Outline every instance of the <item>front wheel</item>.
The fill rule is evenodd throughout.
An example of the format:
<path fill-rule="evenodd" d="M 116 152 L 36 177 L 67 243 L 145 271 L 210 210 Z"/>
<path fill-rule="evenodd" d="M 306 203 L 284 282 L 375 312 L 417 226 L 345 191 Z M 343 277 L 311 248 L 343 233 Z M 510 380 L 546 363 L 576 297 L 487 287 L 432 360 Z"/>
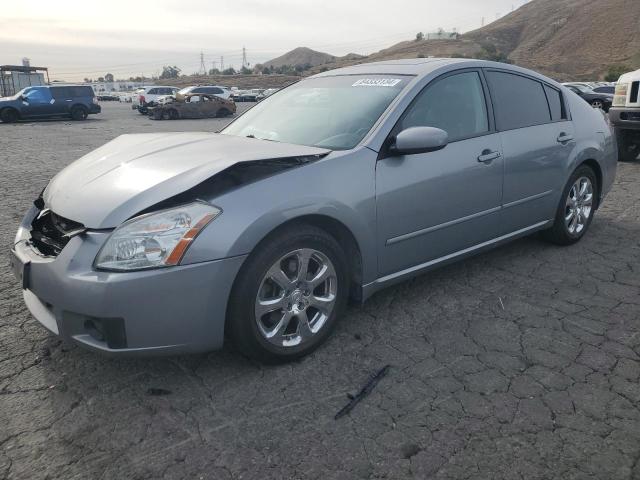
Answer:
<path fill-rule="evenodd" d="M 5 109 L 0 112 L 0 119 L 4 123 L 13 123 L 18 121 L 19 117 L 19 116 L 16 110 L 9 108 Z"/>
<path fill-rule="evenodd" d="M 556 214 L 553 227 L 543 233 L 544 237 L 551 242 L 560 245 L 570 245 L 579 241 L 586 233 L 593 219 L 599 191 L 596 177 L 593 169 L 586 165 L 582 165 L 573 173 L 564 189 Z"/>
<path fill-rule="evenodd" d="M 347 260 L 343 250 L 335 239 L 324 231 L 311 225 L 294 225 L 278 232 L 262 243 L 248 259 L 237 278 L 231 294 L 227 322 L 227 327 L 231 338 L 240 350 L 247 355 L 260 361 L 279 362 L 294 360 L 310 353 L 323 343 L 329 336 L 346 305 L 348 290 Z"/>

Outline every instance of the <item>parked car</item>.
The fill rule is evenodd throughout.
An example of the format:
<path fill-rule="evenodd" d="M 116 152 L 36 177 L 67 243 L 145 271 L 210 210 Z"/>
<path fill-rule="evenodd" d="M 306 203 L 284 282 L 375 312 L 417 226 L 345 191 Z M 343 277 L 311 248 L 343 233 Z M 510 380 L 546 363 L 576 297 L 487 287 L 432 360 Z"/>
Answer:
<path fill-rule="evenodd" d="M 258 97 L 262 92 L 264 90 L 258 89 L 253 89 L 249 90 L 240 90 L 232 92 L 233 100 L 237 102 L 256 102 Z"/>
<path fill-rule="evenodd" d="M 115 94 L 100 94 L 98 95 L 97 96 L 97 100 L 100 101 L 119 101 L 121 97 Z"/>
<path fill-rule="evenodd" d="M 280 89 L 275 88 L 271 88 L 263 91 L 257 95 L 256 100 L 260 101 L 270 96 L 279 90 Z"/>
<path fill-rule="evenodd" d="M 584 237 L 613 182 L 617 164 L 616 145 L 604 115 L 555 81 L 526 69 L 501 63 L 460 59 L 411 59 L 348 67 L 308 77 L 257 104 L 217 134 L 206 132 L 136 134 L 120 136 L 62 170 L 53 178 L 22 220 L 10 256 L 30 312 L 50 331 L 84 347 L 115 355 L 199 352 L 221 347 L 225 334 L 250 356 L 267 361 L 292 360 L 312 351 L 327 339 L 345 308 L 349 296 L 363 302 L 376 291 L 429 270 L 535 232 L 560 245 L 572 245 Z"/>
<path fill-rule="evenodd" d="M 184 88 L 178 91 L 178 93 L 183 95 L 199 93 L 201 94 L 214 95 L 224 99 L 231 99 L 231 90 L 221 86 L 212 86 L 200 85 L 198 86 L 192 86 Z"/>
<path fill-rule="evenodd" d="M 11 97 L 0 98 L 0 119 L 5 123 L 11 123 L 20 120 L 59 117 L 70 117 L 75 120 L 85 120 L 89 114 L 96 114 L 102 112 L 91 86 L 81 85 L 57 85 L 55 86 L 39 86 L 27 87 Z"/>
<path fill-rule="evenodd" d="M 137 110 L 142 114 L 148 114 L 148 107 L 154 106 L 159 98 L 168 95 L 174 95 L 179 90 L 177 87 L 165 86 L 147 86 L 136 90 L 137 96 L 134 96 L 132 104 L 132 109 Z"/>
<path fill-rule="evenodd" d="M 150 117 L 156 120 L 166 120 L 187 119 L 225 117 L 236 113 L 236 106 L 234 102 L 214 95 L 198 94 L 183 94 L 179 93 L 175 96 L 162 98 L 157 105 L 148 109 Z"/>
<path fill-rule="evenodd" d="M 565 84 L 566 88 L 567 88 L 582 98 L 594 108 L 600 109 L 608 113 L 613 101 L 613 94 L 603 93 L 597 93 L 593 90 L 591 88 L 575 84 Z"/>
<path fill-rule="evenodd" d="M 615 129 L 621 161 L 632 161 L 637 159 L 640 154 L 640 70 L 622 75 L 617 83 L 613 105 L 609 112 L 610 120 Z"/>
<path fill-rule="evenodd" d="M 597 86 L 592 89 L 596 93 L 602 93 L 612 95 L 614 95 L 615 91 L 615 86 L 611 86 L 608 85 L 604 86 Z"/>

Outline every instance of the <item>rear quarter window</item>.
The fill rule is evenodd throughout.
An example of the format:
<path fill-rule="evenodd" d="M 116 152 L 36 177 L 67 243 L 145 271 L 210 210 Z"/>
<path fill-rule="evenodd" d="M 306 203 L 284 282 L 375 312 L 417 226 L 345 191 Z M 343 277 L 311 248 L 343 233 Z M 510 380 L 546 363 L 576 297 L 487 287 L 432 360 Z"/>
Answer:
<path fill-rule="evenodd" d="M 544 88 L 546 96 L 548 101 L 551 114 L 552 122 L 560 121 L 567 118 L 563 106 L 561 93 L 557 90 L 546 85 L 545 84 Z"/>
<path fill-rule="evenodd" d="M 549 106 L 542 83 L 520 75 L 510 73 L 494 71 L 489 71 L 486 76 L 490 87 L 493 101 L 498 129 L 503 131 L 516 129 L 543 124 L 551 122 L 551 115 Z"/>

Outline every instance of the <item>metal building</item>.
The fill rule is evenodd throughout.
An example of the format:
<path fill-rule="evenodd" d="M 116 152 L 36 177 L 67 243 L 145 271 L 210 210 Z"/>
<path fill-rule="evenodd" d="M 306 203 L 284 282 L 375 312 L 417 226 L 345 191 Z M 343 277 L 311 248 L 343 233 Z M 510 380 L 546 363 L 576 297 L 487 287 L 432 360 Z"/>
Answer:
<path fill-rule="evenodd" d="M 9 96 L 13 95 L 24 88 L 30 86 L 44 85 L 49 84 L 49 78 L 48 69 L 44 67 L 34 67 L 27 65 L 0 65 L 0 96 Z"/>

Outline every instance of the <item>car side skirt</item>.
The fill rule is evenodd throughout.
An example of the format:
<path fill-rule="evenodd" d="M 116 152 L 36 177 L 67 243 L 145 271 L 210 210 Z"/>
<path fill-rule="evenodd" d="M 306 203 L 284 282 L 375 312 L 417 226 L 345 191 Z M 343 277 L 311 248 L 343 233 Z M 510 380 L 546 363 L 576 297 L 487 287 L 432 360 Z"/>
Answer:
<path fill-rule="evenodd" d="M 552 224 L 553 220 L 549 219 L 535 224 L 499 237 L 448 255 L 417 265 L 408 268 L 380 278 L 362 287 L 363 301 L 379 290 L 445 265 L 493 248 L 513 240 L 517 238 L 525 236 Z"/>

